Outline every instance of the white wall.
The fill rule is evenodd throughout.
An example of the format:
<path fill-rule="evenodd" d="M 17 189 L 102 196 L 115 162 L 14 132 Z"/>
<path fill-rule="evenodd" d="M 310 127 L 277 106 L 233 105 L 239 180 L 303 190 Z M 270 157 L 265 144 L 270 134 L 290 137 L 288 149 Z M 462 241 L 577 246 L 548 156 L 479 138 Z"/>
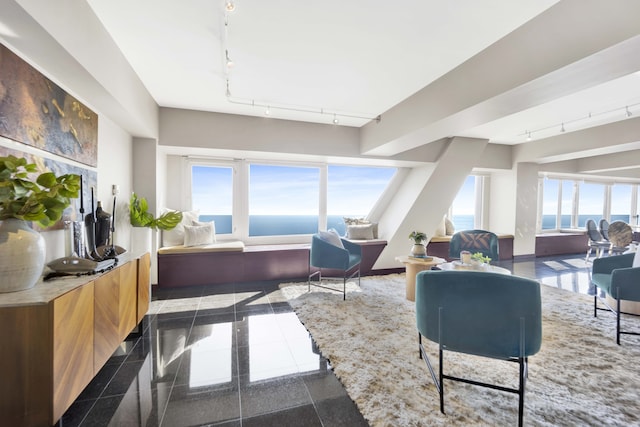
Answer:
<path fill-rule="evenodd" d="M 492 172 L 490 182 L 489 215 L 489 225 L 488 229 L 499 234 L 514 234 L 515 230 L 515 217 L 516 177 L 514 171 L 501 172 Z"/>

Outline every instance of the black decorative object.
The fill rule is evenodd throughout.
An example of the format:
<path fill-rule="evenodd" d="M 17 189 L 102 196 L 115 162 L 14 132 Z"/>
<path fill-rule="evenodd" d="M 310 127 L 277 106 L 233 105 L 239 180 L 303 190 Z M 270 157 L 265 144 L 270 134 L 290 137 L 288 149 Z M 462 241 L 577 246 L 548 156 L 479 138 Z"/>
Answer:
<path fill-rule="evenodd" d="M 97 207 L 95 213 L 95 243 L 96 247 L 107 245 L 109 240 L 111 225 L 111 214 L 103 210 L 102 206 L 101 201 L 98 201 Z"/>

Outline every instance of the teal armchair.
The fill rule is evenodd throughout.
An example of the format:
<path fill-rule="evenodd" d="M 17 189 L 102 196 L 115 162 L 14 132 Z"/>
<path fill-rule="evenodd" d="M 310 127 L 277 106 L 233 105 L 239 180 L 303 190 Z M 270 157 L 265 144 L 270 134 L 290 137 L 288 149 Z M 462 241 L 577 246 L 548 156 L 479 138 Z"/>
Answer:
<path fill-rule="evenodd" d="M 482 230 L 463 230 L 452 235 L 449 247 L 449 259 L 459 259 L 461 251 L 466 250 L 472 253 L 482 252 L 483 256 L 489 257 L 494 261 L 499 261 L 499 241 L 497 235 L 493 232 Z"/>
<path fill-rule="evenodd" d="M 357 275 L 358 279 L 358 285 L 360 285 L 360 266 L 362 255 L 360 246 L 345 239 L 339 238 L 342 247 L 327 241 L 319 236 L 321 234 L 314 234 L 312 238 L 310 253 L 309 272 L 308 284 L 309 290 L 312 285 L 334 290 L 335 288 L 323 285 L 322 280 L 322 273 L 323 269 L 330 270 L 329 273 L 336 273 L 340 274 L 343 284 L 343 300 L 346 300 L 346 282 Z M 316 283 L 313 278 L 318 275 Z"/>
<path fill-rule="evenodd" d="M 615 300 L 615 307 L 610 307 L 604 299 L 603 303 L 606 308 L 602 308 L 598 307 L 598 292 L 596 291 L 594 295 L 594 317 L 597 317 L 597 310 L 611 310 L 616 316 L 616 343 L 620 344 L 620 334 L 635 335 L 640 335 L 640 332 L 624 331 L 621 330 L 621 314 L 637 316 L 637 314 L 631 313 L 626 313 L 621 311 L 621 301 L 625 300 L 640 302 L 640 267 L 632 267 L 635 253 L 626 254 L 594 259 L 592 269 L 591 281 L 593 285 Z"/>
<path fill-rule="evenodd" d="M 518 394 L 519 398 L 519 425 L 523 425 L 524 397 L 528 366 L 528 357 L 537 353 L 541 347 L 542 335 L 540 284 L 536 281 L 521 277 L 488 272 L 464 271 L 440 271 L 428 270 L 418 273 L 416 284 L 416 317 L 418 333 L 419 355 L 426 363 L 440 396 L 440 409 L 444 415 L 444 380 L 452 380 Z M 444 363 L 445 350 L 519 363 L 519 385 L 517 389 L 500 386 L 445 374 Z M 436 375 L 422 342 L 422 337 L 439 344 L 439 371 Z"/>

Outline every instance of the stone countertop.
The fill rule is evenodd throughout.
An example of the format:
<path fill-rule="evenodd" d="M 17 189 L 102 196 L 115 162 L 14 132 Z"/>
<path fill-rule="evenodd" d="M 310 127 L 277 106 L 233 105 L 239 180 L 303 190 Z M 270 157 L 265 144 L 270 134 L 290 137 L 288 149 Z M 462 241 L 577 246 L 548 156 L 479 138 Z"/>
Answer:
<path fill-rule="evenodd" d="M 43 275 L 39 281 L 30 289 L 14 292 L 0 293 L 0 308 L 20 307 L 32 305 L 45 305 L 60 296 L 94 280 L 107 272 L 96 273 L 89 275 L 73 275 L 58 277 L 43 282 L 44 276 L 51 271 L 47 266 Z M 127 254 L 124 254 L 118 257 L 118 262 L 115 268 L 135 259 Z"/>

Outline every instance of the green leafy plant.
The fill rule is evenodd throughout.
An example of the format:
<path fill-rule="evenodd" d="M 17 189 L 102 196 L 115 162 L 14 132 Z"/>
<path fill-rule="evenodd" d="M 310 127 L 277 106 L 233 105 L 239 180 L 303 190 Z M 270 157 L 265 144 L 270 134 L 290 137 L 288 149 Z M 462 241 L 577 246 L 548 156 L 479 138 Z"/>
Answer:
<path fill-rule="evenodd" d="M 182 220 L 182 213 L 178 211 L 169 211 L 156 218 L 148 211 L 148 201 L 143 197 L 139 197 L 134 193 L 131 194 L 129 210 L 130 212 L 130 223 L 135 227 L 148 227 L 153 229 L 170 230 L 176 227 Z"/>
<path fill-rule="evenodd" d="M 471 259 L 476 261 L 480 263 L 490 263 L 491 259 L 490 257 L 486 256 L 484 256 L 481 252 L 477 252 L 471 255 Z"/>
<path fill-rule="evenodd" d="M 425 233 L 417 231 L 412 231 L 410 235 L 409 234 L 409 238 L 413 240 L 416 245 L 422 244 L 426 240 L 427 236 Z"/>
<path fill-rule="evenodd" d="M 27 162 L 26 158 L 20 158 L 10 155 L 6 157 L 0 157 L 0 220 L 14 218 L 27 221 L 32 221 L 45 228 L 51 226 L 62 218 L 63 211 L 70 205 L 71 199 L 78 197 L 80 186 L 80 176 L 75 174 L 66 174 L 58 177 L 52 172 L 45 172 L 38 175 L 34 180 L 29 176 L 38 172 L 36 165 Z"/>

